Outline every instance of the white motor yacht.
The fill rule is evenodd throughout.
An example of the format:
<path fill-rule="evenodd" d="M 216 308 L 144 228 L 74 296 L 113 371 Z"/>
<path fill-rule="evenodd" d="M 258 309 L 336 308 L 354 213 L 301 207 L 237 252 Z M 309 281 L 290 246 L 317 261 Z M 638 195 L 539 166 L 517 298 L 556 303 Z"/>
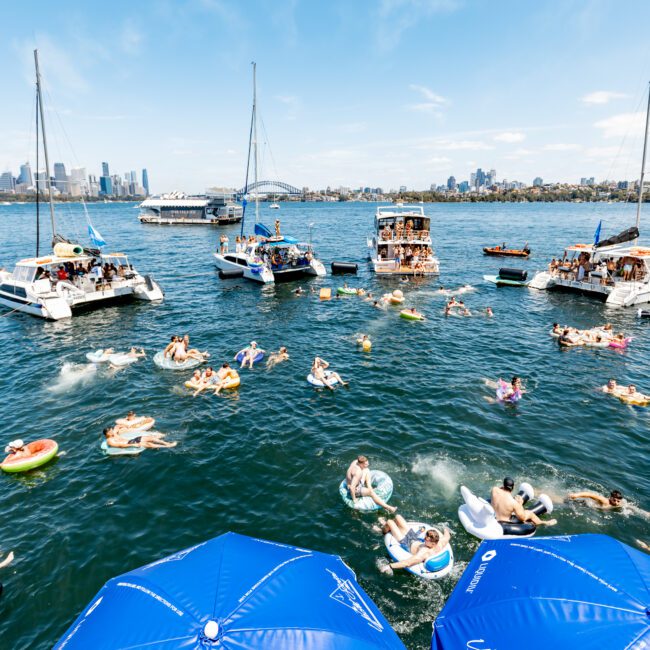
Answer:
<path fill-rule="evenodd" d="M 72 316 L 73 310 L 85 306 L 97 306 L 106 302 L 130 298 L 152 301 L 163 300 L 163 293 L 157 283 L 149 276 L 142 276 L 133 267 L 124 253 L 103 253 L 99 250 L 106 244 L 89 221 L 88 230 L 93 247 L 85 247 L 68 241 L 57 234 L 42 104 L 41 83 L 37 51 L 34 51 L 36 74 L 37 95 L 46 171 L 46 185 L 49 191 L 49 207 L 52 231 L 52 254 L 40 255 L 39 238 L 39 195 L 37 191 L 37 232 L 35 257 L 21 260 L 17 263 L 13 272 L 0 270 L 0 304 L 13 310 L 57 321 Z"/>
<path fill-rule="evenodd" d="M 367 240 L 370 261 L 373 269 L 376 273 L 384 275 L 429 275 L 439 273 L 439 263 L 433 252 L 430 231 L 430 219 L 425 214 L 422 206 L 397 204 L 377 207 L 374 223 L 374 232 Z"/>

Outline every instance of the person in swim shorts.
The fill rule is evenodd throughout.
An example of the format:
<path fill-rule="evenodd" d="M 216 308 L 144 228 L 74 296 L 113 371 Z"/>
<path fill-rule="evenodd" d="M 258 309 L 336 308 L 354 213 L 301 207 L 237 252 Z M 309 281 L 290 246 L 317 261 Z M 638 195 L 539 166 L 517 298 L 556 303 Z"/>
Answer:
<path fill-rule="evenodd" d="M 283 346 L 276 352 L 270 354 L 266 364 L 268 369 L 272 369 L 276 364 L 280 363 L 289 359 L 289 355 L 286 347 Z"/>
<path fill-rule="evenodd" d="M 504 478 L 502 486 L 496 486 L 492 488 L 490 502 L 495 513 L 498 522 L 510 522 L 513 515 L 521 522 L 529 521 L 538 526 L 543 525 L 551 526 L 557 523 L 556 519 L 546 520 L 541 520 L 536 514 L 529 510 L 524 509 L 522 500 L 519 495 L 513 496 L 514 480 L 509 477 Z"/>
<path fill-rule="evenodd" d="M 449 542 L 451 534 L 449 528 L 445 527 L 442 538 L 435 529 L 414 531 L 400 514 L 393 520 L 386 521 L 382 529 L 383 534 L 391 533 L 404 549 L 412 556 L 405 560 L 388 563 L 381 568 L 381 572 L 392 574 L 393 570 L 410 567 L 423 562 L 442 551 Z M 419 536 L 424 531 L 424 541 L 422 542 Z"/>
<path fill-rule="evenodd" d="M 119 430 L 115 427 L 109 427 L 102 430 L 108 446 L 115 448 L 126 448 L 130 447 L 149 448 L 171 448 L 176 446 L 178 442 L 169 442 L 162 440 L 162 434 L 147 434 L 127 440 L 121 436 Z"/>
<path fill-rule="evenodd" d="M 311 371 L 312 375 L 316 380 L 322 382 L 329 390 L 334 390 L 334 385 L 337 381 L 343 386 L 347 386 L 349 382 L 344 382 L 338 373 L 331 371 L 326 375 L 325 370 L 329 367 L 329 363 L 319 357 L 316 357 L 313 363 Z"/>
<path fill-rule="evenodd" d="M 231 368 L 227 362 L 222 365 L 222 366 L 216 374 L 217 378 L 214 384 L 215 388 L 215 395 L 218 395 L 223 388 L 224 388 L 226 384 L 237 379 L 239 379 L 239 375 L 235 369 Z"/>
<path fill-rule="evenodd" d="M 376 494 L 372 487 L 369 466 L 369 461 L 366 456 L 360 455 L 350 464 L 346 474 L 346 484 L 349 495 L 355 505 L 359 498 L 368 496 L 378 505 L 391 513 L 395 512 L 397 508 L 389 505 Z"/>

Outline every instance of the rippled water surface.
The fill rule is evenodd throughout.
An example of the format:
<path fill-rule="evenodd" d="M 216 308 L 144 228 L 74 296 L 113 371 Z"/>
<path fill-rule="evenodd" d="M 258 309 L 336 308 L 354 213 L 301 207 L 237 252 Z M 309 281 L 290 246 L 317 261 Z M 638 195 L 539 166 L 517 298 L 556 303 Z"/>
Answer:
<path fill-rule="evenodd" d="M 313 222 L 313 238 L 322 259 L 358 260 L 361 271 L 347 282 L 378 294 L 398 287 L 429 320 L 419 324 L 398 319 L 396 308 L 381 312 L 356 297 L 320 302 L 316 294 L 294 296 L 296 284 L 262 287 L 241 280 L 219 281 L 211 259 L 218 230 L 141 225 L 131 204 L 89 205 L 92 220 L 112 248 L 127 251 L 140 271 L 153 273 L 166 291 L 164 304 L 137 303 L 78 314 L 71 321 L 51 323 L 16 314 L 0 318 L 3 412 L 2 446 L 13 437 L 57 439 L 62 453 L 48 467 L 25 475 L 0 475 L 2 511 L 0 554 L 14 548 L 17 560 L 0 574 L 6 592 L 0 600 L 0 638 L 5 648 L 50 648 L 103 583 L 111 577 L 228 530 L 340 554 L 410 648 L 428 647 L 432 622 L 479 543 L 461 528 L 456 515 L 461 483 L 482 494 L 506 474 L 529 481 L 558 500 L 554 533 L 602 532 L 634 545 L 635 538 L 649 539 L 648 521 L 636 512 L 607 513 L 561 500 L 568 490 L 619 488 L 639 507 L 650 511 L 647 433 L 649 410 L 627 406 L 594 390 L 611 376 L 650 392 L 648 323 L 637 320 L 633 311 L 613 311 L 590 299 L 489 285 L 481 277 L 503 266 L 539 269 L 568 242 L 589 241 L 600 218 L 605 237 L 631 224 L 635 208 L 622 205 L 426 205 L 441 266 L 440 278 L 406 283 L 372 276 L 365 262 L 365 238 L 373 222 L 373 204 L 282 204 L 283 231 L 305 239 Z M 452 578 L 428 584 L 407 574 L 387 578 L 378 574 L 375 564 L 384 546 L 371 528 L 378 515 L 354 513 L 341 502 L 337 488 L 349 461 L 360 452 L 369 456 L 373 467 L 387 471 L 396 483 L 393 502 L 406 517 L 451 525 L 457 565 Z M 215 365 L 229 359 L 252 338 L 268 351 L 287 345 L 292 359 L 269 372 L 263 367 L 243 371 L 241 389 L 226 395 L 192 397 L 182 386 L 185 374 L 156 369 L 150 358 L 175 333 L 189 332 L 195 346 L 211 351 Z M 157 417 L 157 428 L 180 443 L 174 450 L 149 450 L 134 458 L 107 458 L 99 451 L 101 429 L 130 409 Z M 609 320 L 635 338 L 629 350 L 559 350 L 547 333 L 554 320 L 586 328 Z M 17 258 L 33 255 L 33 206 L 0 206 L 0 264 L 10 268 Z M 124 371 L 83 373 L 84 352 L 107 346 L 121 349 L 143 345 L 149 357 Z M 315 354 L 325 357 L 351 385 L 331 393 L 312 389 L 304 379 Z M 515 408 L 494 404 L 484 380 L 521 374 L 529 392 Z M 514 246 L 529 241 L 533 259 L 501 262 L 481 255 L 481 246 L 505 241 Z M 444 288 L 474 287 L 462 296 L 475 316 L 444 318 Z M 61 207 L 61 229 L 71 235 L 86 230 L 80 206 Z M 373 339 L 372 353 L 362 353 L 354 343 L 360 331 Z M 303 287 L 339 286 L 343 279 L 329 277 L 304 282 Z M 493 320 L 480 315 L 489 304 L 495 312 Z M 262 211 L 269 223 L 278 213 Z M 232 242 L 239 227 L 228 229 Z"/>

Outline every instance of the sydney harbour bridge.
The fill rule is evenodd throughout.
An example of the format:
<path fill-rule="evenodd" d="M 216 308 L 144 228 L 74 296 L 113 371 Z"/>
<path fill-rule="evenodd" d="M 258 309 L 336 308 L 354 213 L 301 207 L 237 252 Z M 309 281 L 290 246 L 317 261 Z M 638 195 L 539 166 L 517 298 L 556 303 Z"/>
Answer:
<path fill-rule="evenodd" d="M 256 193 L 265 194 L 278 194 L 302 197 L 303 191 L 289 184 L 279 181 L 264 180 L 249 184 L 247 190 L 249 196 Z M 246 188 L 241 188 L 236 193 L 236 198 L 240 201 L 246 192 Z"/>

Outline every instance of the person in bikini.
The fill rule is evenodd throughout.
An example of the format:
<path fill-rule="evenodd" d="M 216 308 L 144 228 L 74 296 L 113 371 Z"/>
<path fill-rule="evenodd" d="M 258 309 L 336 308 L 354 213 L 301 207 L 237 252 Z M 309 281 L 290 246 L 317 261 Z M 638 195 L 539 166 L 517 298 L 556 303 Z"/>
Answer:
<path fill-rule="evenodd" d="M 103 430 L 106 442 L 109 447 L 118 448 L 138 447 L 141 448 L 171 448 L 176 446 L 178 442 L 169 442 L 162 440 L 163 434 L 145 434 L 128 440 L 121 436 L 118 427 L 108 427 Z"/>
<path fill-rule="evenodd" d="M 553 519 L 549 520 L 541 520 L 536 514 L 529 510 L 524 509 L 522 498 L 518 495 L 513 496 L 514 480 L 509 477 L 504 478 L 502 486 L 496 486 L 492 488 L 490 503 L 495 512 L 497 521 L 510 523 L 513 515 L 521 522 L 525 522 L 529 521 L 538 526 L 543 525 L 551 526 L 556 524 L 557 520 Z"/>
<path fill-rule="evenodd" d="M 451 535 L 449 529 L 446 525 L 441 538 L 437 530 L 431 529 L 425 531 L 421 530 L 417 531 L 413 530 L 401 515 L 397 515 L 394 520 L 387 520 L 382 529 L 383 534 L 391 533 L 404 549 L 412 556 L 406 560 L 391 562 L 382 566 L 380 570 L 384 573 L 392 574 L 393 570 L 407 568 L 425 562 L 431 557 L 441 552 L 448 545 Z M 420 541 L 420 535 L 424 531 L 424 541 Z"/>
<path fill-rule="evenodd" d="M 346 484 L 349 495 L 355 505 L 358 499 L 365 497 L 369 497 L 378 505 L 391 513 L 395 512 L 397 508 L 389 505 L 378 496 L 372 487 L 369 465 L 369 461 L 366 456 L 360 455 L 350 464 L 346 474 Z"/>

